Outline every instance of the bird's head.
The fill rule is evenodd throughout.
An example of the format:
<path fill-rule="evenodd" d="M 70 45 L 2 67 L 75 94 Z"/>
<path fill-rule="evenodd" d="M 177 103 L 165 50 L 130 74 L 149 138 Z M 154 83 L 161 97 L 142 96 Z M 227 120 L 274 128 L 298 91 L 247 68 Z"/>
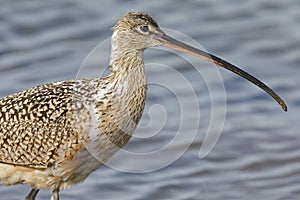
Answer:
<path fill-rule="evenodd" d="M 246 79 L 262 89 L 275 99 L 279 103 L 283 110 L 287 111 L 287 107 L 284 102 L 275 92 L 262 82 L 246 72 L 226 61 L 218 57 L 204 51 L 200 50 L 176 40 L 167 35 L 161 30 L 156 22 L 149 14 L 141 12 L 130 12 L 121 17 L 113 28 L 112 44 L 112 48 L 115 48 L 116 51 L 121 51 L 116 54 L 123 54 L 132 51 L 136 52 L 140 50 L 140 52 L 147 48 L 155 46 L 162 46 L 175 49 L 183 52 L 188 53 L 201 58 L 205 60 L 215 64 L 228 70 Z"/>
<path fill-rule="evenodd" d="M 112 39 L 118 46 L 118 48 L 125 49 L 129 51 L 134 50 L 143 50 L 150 47 L 162 45 L 158 38 L 164 35 L 163 31 L 161 30 L 156 22 L 149 14 L 141 12 L 129 12 L 119 19 L 113 28 L 113 35 Z"/>

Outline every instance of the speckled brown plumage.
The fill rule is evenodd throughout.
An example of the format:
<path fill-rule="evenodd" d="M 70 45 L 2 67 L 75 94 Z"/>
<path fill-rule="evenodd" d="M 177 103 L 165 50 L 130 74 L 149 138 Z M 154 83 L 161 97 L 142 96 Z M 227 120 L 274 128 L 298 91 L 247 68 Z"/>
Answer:
<path fill-rule="evenodd" d="M 144 105 L 144 98 L 146 90 L 145 82 L 138 88 L 132 87 L 128 95 L 128 103 L 126 103 L 129 109 L 122 109 L 120 103 L 121 99 L 119 95 L 123 92 L 118 92 L 116 87 L 111 87 L 108 92 L 105 87 L 105 82 L 109 83 L 118 82 L 111 80 L 112 76 L 105 79 L 82 80 L 66 81 L 39 86 L 13 95 L 8 96 L 0 100 L 0 130 L 0 162 L 38 168 L 46 168 L 56 163 L 71 159 L 77 152 L 85 148 L 83 143 L 89 143 L 85 128 L 90 125 L 91 115 L 91 107 L 95 107 L 99 116 L 97 128 L 100 134 L 108 135 L 111 142 L 121 148 L 129 140 L 131 132 L 123 134 L 124 139 L 116 138 L 115 132 L 122 127 L 128 128 L 128 123 L 123 125 L 119 124 L 123 121 L 119 118 L 129 115 L 128 121 L 133 120 L 133 126 L 136 126 L 140 118 Z M 101 97 L 97 97 L 98 90 L 102 90 L 107 92 Z M 136 80 L 134 75 L 132 81 Z"/>
<path fill-rule="evenodd" d="M 113 59 L 111 59 L 111 68 L 112 72 L 110 76 L 104 79 L 82 80 L 75 80 L 65 81 L 38 86 L 28 90 L 12 95 L 0 99 L 0 162 L 9 164 L 25 166 L 37 168 L 46 168 L 52 165 L 72 158 L 79 151 L 85 149 L 83 143 L 89 142 L 85 128 L 91 119 L 91 107 L 95 106 L 99 116 L 98 123 L 99 134 L 104 134 L 108 136 L 110 141 L 120 147 L 127 143 L 131 133 L 127 133 L 120 137 L 114 138 L 118 129 L 121 127 L 132 130 L 136 125 L 140 119 L 144 104 L 146 92 L 146 85 L 142 57 L 142 52 L 134 50 L 122 55 L 120 53 Z M 142 13 L 130 13 L 118 22 L 113 30 L 121 30 L 128 29 L 128 25 L 136 26 L 144 23 L 157 25 L 155 21 L 149 16 Z M 129 75 L 125 79 L 131 78 L 132 82 L 130 88 L 126 88 L 127 92 L 126 99 L 122 99 L 120 95 L 125 89 L 118 92 L 118 83 L 127 81 L 122 77 L 125 73 Z M 118 106 L 123 106 L 117 102 L 127 100 L 129 110 L 122 111 Z M 123 122 L 119 118 L 129 115 L 130 122 Z M 106 90 L 106 85 L 116 83 L 116 87 L 112 87 Z M 102 88 L 104 92 L 101 97 L 96 97 Z M 139 79 L 138 88 L 133 87 Z M 117 72 L 113 67 L 118 66 Z M 118 69 L 121 64 L 122 68 Z"/>
<path fill-rule="evenodd" d="M 52 190 L 52 200 L 59 200 L 59 191 L 84 180 L 89 174 L 98 168 L 128 142 L 140 119 L 144 108 L 147 88 L 143 57 L 143 53 L 146 48 L 161 45 L 192 54 L 229 70 L 245 78 L 261 88 L 269 94 L 286 110 L 288 109 L 282 99 L 266 85 L 246 72 L 225 61 L 220 58 L 175 40 L 165 34 L 149 14 L 138 12 L 132 12 L 121 17 L 113 28 L 112 43 L 110 62 L 110 73 L 107 77 L 101 78 L 63 81 L 40 86 L 18 93 L 0 99 L 0 184 L 10 185 L 22 183 L 28 184 L 33 190 L 26 196 L 26 200 L 34 200 L 39 190 L 44 189 Z"/>
<path fill-rule="evenodd" d="M 82 128 L 79 124 L 84 123 L 89 120 L 90 115 L 84 107 L 82 98 L 85 98 L 83 91 L 95 92 L 95 90 L 87 90 L 90 88 L 85 88 L 86 81 L 65 81 L 58 84 L 49 84 L 40 86 L 0 99 L 0 162 L 31 167 L 42 168 L 46 168 L 56 162 L 60 162 L 66 159 L 71 159 L 77 151 L 83 148 L 82 141 L 87 139 L 85 135 L 80 134 Z"/>

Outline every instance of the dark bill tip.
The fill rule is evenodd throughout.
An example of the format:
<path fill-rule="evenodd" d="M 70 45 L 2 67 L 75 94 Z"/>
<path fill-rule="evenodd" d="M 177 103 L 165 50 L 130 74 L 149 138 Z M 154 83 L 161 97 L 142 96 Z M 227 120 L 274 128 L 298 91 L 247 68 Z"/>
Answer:
<path fill-rule="evenodd" d="M 184 52 L 188 53 L 201 58 L 207 61 L 211 62 L 232 72 L 244 78 L 259 87 L 266 92 L 281 106 L 284 111 L 287 111 L 287 107 L 285 103 L 281 98 L 279 95 L 278 95 L 270 88 L 265 84 L 253 76 L 241 69 L 222 59 L 209 53 L 203 51 L 183 43 L 172 38 L 164 34 L 164 35 L 158 37 L 162 45 L 163 46 L 171 48 Z"/>

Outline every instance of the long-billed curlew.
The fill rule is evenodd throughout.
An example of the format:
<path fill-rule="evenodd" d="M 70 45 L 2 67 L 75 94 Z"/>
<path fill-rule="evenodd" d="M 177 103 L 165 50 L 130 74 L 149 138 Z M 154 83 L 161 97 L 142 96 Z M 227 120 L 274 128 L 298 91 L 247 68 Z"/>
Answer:
<path fill-rule="evenodd" d="M 276 93 L 263 83 L 244 71 L 217 57 L 175 40 L 165 34 L 149 14 L 138 12 L 131 12 L 121 17 L 113 28 L 111 57 L 110 62 L 110 73 L 107 77 L 94 79 L 69 80 L 38 86 L 0 99 L 0 184 L 8 185 L 21 184 L 28 184 L 33 190 L 26 196 L 26 200 L 34 200 L 39 190 L 44 189 L 52 190 L 52 200 L 59 200 L 59 191 L 84 180 L 92 172 L 98 168 L 127 143 L 134 131 L 141 117 L 144 107 L 146 95 L 146 78 L 143 59 L 143 53 L 146 48 L 157 46 L 163 46 L 173 48 L 183 52 L 189 53 L 225 68 L 252 82 L 273 97 L 281 106 L 283 110 L 287 110 L 285 103 Z"/>

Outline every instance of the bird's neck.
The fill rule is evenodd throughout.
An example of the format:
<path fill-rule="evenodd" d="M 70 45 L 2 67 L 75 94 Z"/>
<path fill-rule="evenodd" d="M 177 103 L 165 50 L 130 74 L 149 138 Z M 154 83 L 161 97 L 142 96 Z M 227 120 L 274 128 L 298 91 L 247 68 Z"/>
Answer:
<path fill-rule="evenodd" d="M 127 36 L 117 30 L 115 30 L 111 38 L 111 48 L 110 65 L 110 69 L 112 73 L 118 72 L 127 71 L 131 69 L 142 67 L 144 67 L 143 56 L 143 51 L 145 51 L 141 49 L 137 49 L 130 46 L 132 44 L 126 40 Z"/>
<path fill-rule="evenodd" d="M 139 51 L 132 51 L 124 53 L 114 48 L 110 60 L 111 71 L 110 75 L 105 78 L 99 80 L 105 81 L 104 87 L 99 89 L 98 100 L 100 106 L 95 109 L 97 109 L 100 133 L 105 133 L 109 130 L 116 130 L 109 133 L 110 137 L 110 140 L 114 145 L 118 149 L 127 143 L 134 131 L 141 117 L 144 108 L 147 88 L 145 70 L 143 62 L 143 52 Z M 102 123 L 106 121 L 110 123 Z"/>
<path fill-rule="evenodd" d="M 113 52 L 113 49 L 111 53 L 110 64 L 110 71 L 115 73 L 116 72 L 120 73 L 121 72 L 130 70 L 142 67 L 144 67 L 143 56 L 143 51 L 139 50 L 133 51 L 126 51 L 124 52 L 120 50 L 116 49 Z"/>
<path fill-rule="evenodd" d="M 136 125 L 140 118 L 144 107 L 147 87 L 145 69 L 143 59 L 143 50 L 128 47 L 128 43 L 123 42 L 123 38 L 120 38 L 120 34 L 116 31 L 115 31 L 112 37 L 112 44 L 110 62 L 110 69 L 111 73 L 109 77 L 111 78 L 114 86 L 114 92 L 117 103 L 115 103 L 117 114 L 119 114 L 120 122 L 124 121 L 126 124 L 129 119 L 134 122 L 132 128 L 134 130 Z M 129 136 L 133 131 L 128 131 Z M 127 115 L 131 117 L 123 117 Z"/>
<path fill-rule="evenodd" d="M 112 53 L 111 56 L 110 69 L 111 73 L 111 77 L 113 77 L 114 81 L 119 84 L 119 88 L 123 88 L 122 92 L 124 95 L 128 95 L 132 91 L 138 91 L 140 87 L 145 87 L 146 89 L 146 77 L 144 64 L 143 59 L 143 51 L 131 51 L 123 52 L 122 54 L 118 53 L 121 51 L 116 50 L 117 52 Z"/>

